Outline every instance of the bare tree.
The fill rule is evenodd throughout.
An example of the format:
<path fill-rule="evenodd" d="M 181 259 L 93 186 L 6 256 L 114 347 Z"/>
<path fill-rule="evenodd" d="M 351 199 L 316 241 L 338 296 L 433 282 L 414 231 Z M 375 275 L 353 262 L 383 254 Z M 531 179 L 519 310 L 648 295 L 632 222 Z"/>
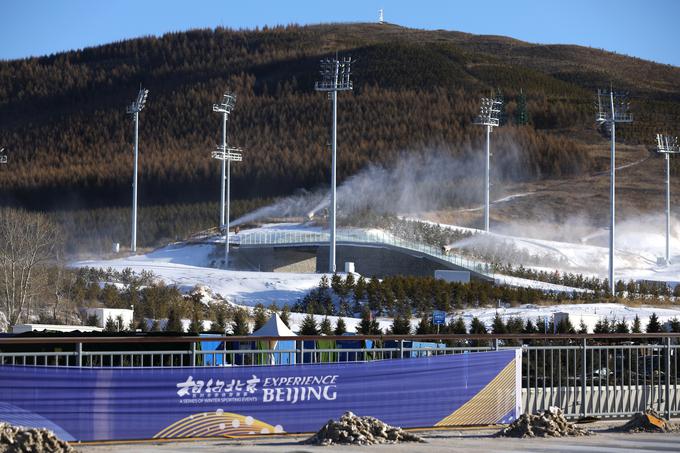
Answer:
<path fill-rule="evenodd" d="M 57 229 L 44 215 L 11 209 L 0 209 L 0 307 L 7 317 L 10 325 L 15 325 L 21 318 L 30 299 L 37 296 L 45 279 L 48 265 L 54 258 L 59 236 Z"/>

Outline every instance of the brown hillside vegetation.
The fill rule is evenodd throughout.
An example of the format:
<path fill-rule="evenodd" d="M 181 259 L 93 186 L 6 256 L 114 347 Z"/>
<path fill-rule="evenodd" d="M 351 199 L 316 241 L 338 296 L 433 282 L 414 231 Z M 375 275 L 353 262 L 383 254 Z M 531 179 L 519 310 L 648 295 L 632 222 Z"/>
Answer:
<path fill-rule="evenodd" d="M 87 209 L 129 205 L 132 129 L 124 108 L 135 96 L 140 83 L 150 90 L 148 106 L 140 116 L 140 204 L 162 206 L 211 202 L 217 200 L 218 164 L 209 155 L 220 136 L 220 119 L 210 109 L 226 88 L 236 92 L 239 100 L 229 125 L 230 143 L 244 148 L 244 161 L 233 167 L 233 196 L 239 200 L 278 196 L 325 183 L 329 177 L 328 132 L 329 107 L 324 95 L 313 90 L 320 58 L 337 52 L 358 58 L 354 71 L 355 92 L 339 96 L 339 177 L 344 179 L 371 162 L 389 165 L 400 152 L 423 152 L 433 147 L 463 157 L 479 148 L 483 132 L 470 122 L 477 112 L 479 97 L 497 89 L 504 95 L 507 125 L 493 133 L 499 156 L 509 145 L 520 150 L 520 155 L 503 161 L 495 176 L 516 183 L 589 174 L 602 169 L 602 160 L 592 154 L 592 144 L 606 146 L 605 137 L 595 131 L 593 94 L 596 88 L 610 85 L 630 91 L 636 123 L 621 129 L 616 137 L 630 145 L 650 144 L 658 128 L 670 130 L 680 115 L 680 68 L 584 47 L 561 45 L 535 45 L 504 37 L 409 29 L 389 24 L 332 24 L 313 26 L 291 26 L 239 31 L 225 29 L 199 30 L 131 40 L 38 58 L 0 62 L 0 144 L 9 150 L 10 164 L 0 172 L 3 205 L 19 205 L 33 209 Z M 529 125 L 514 124 L 519 92 L 526 94 Z"/>

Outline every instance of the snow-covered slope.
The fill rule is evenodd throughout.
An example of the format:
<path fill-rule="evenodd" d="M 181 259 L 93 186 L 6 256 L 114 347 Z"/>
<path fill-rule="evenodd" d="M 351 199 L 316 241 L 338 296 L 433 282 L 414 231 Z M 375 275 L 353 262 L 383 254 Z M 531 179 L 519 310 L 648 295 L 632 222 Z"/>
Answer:
<path fill-rule="evenodd" d="M 108 260 L 90 260 L 71 263 L 75 267 L 110 268 L 117 271 L 129 268 L 136 273 L 146 270 L 151 272 L 166 283 L 177 286 L 180 291 L 187 293 L 197 286 L 209 287 L 215 295 L 220 295 L 232 303 L 253 306 L 260 302 L 266 305 L 276 302 L 280 306 L 293 303 L 299 298 L 303 297 L 309 290 L 318 285 L 321 275 L 317 274 L 234 271 L 208 267 L 214 260 L 215 246 L 211 244 L 186 244 L 182 243 L 167 246 L 147 254 Z"/>

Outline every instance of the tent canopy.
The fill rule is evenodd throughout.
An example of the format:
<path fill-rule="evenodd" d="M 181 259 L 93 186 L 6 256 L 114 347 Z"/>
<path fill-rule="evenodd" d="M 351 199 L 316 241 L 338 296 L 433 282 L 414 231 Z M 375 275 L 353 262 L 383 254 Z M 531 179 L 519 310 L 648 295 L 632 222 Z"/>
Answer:
<path fill-rule="evenodd" d="M 267 336 L 271 337 L 282 336 L 286 337 L 291 336 L 296 336 L 296 334 L 289 329 L 282 321 L 278 314 L 274 313 L 270 318 L 261 328 L 256 331 L 252 333 L 252 336 Z"/>

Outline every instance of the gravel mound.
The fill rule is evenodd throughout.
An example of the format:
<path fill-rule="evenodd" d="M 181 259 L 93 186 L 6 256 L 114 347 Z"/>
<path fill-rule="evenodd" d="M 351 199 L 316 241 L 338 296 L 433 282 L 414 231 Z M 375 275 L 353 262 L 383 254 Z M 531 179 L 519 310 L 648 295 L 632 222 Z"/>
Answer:
<path fill-rule="evenodd" d="M 0 422 L 0 453 L 75 453 L 75 451 L 67 442 L 60 439 L 51 431 L 44 429 L 40 429 L 19 427 Z"/>
<path fill-rule="evenodd" d="M 651 408 L 650 408 L 642 412 L 636 413 L 629 421 L 617 430 L 628 432 L 671 432 L 676 431 L 680 428 L 673 424 Z"/>
<path fill-rule="evenodd" d="M 567 421 L 561 409 L 557 407 L 551 407 L 542 414 L 533 414 L 523 413 L 517 420 L 507 427 L 498 432 L 496 436 L 505 437 L 528 438 L 539 437 L 554 437 L 583 436 L 592 434 L 589 430 L 577 426 Z"/>
<path fill-rule="evenodd" d="M 367 445 L 406 442 L 425 442 L 421 437 L 404 431 L 398 427 L 392 427 L 373 417 L 366 416 L 364 417 L 355 415 L 351 412 L 346 412 L 341 416 L 339 420 L 329 420 L 315 435 L 302 442 L 307 444 L 326 445 L 340 444 L 361 445 Z"/>

